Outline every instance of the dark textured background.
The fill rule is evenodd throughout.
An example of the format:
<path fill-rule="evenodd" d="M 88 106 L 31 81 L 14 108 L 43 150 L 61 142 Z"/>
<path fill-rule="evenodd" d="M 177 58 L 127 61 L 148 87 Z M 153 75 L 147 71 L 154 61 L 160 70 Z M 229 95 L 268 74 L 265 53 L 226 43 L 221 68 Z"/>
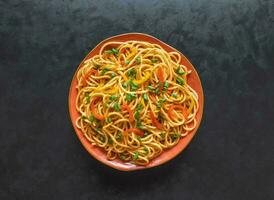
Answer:
<path fill-rule="evenodd" d="M 113 199 L 182 199 L 186 200 L 225 199 L 274 199 L 274 108 L 273 103 L 274 89 L 274 0 L 253 0 L 217 0 L 151 1 L 147 0 L 83 1 L 0 0 L 0 119 L 1 123 L 0 140 L 0 199 Z M 175 159 L 165 165 L 152 169 L 130 173 L 120 172 L 102 165 L 90 156 L 80 144 L 72 128 L 67 109 L 67 99 L 70 82 L 78 64 L 91 49 L 102 40 L 110 36 L 127 32 L 144 32 L 155 36 L 183 52 L 192 62 L 198 71 L 203 84 L 205 96 L 205 107 L 203 120 L 197 135 L 187 149 Z"/>

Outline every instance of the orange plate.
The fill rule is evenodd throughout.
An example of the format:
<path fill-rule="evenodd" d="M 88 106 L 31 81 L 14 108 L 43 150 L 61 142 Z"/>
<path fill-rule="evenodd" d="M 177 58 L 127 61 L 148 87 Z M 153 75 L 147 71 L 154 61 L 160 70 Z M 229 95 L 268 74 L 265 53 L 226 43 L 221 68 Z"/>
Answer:
<path fill-rule="evenodd" d="M 203 91 L 199 77 L 194 67 L 184 55 L 177 50 L 156 38 L 152 36 L 146 34 L 138 33 L 127 33 L 108 38 L 101 42 L 92 50 L 89 53 L 85 58 L 80 64 L 72 80 L 69 93 L 69 111 L 73 126 L 78 137 L 85 148 L 89 153 L 99 161 L 109 166 L 119 170 L 125 171 L 129 171 L 145 169 L 157 166 L 162 164 L 170 160 L 182 152 L 189 143 L 195 134 L 200 124 L 202 116 L 204 100 Z M 196 116 L 197 124 L 196 128 L 192 131 L 185 137 L 181 139 L 177 145 L 172 148 L 165 151 L 159 156 L 152 160 L 151 160 L 149 164 L 145 166 L 139 166 L 131 163 L 127 163 L 122 161 L 118 159 L 111 161 L 106 159 L 106 154 L 102 148 L 92 146 L 89 142 L 83 135 L 80 129 L 77 128 L 75 123 L 76 119 L 80 116 L 76 109 L 76 100 L 77 92 L 76 88 L 77 82 L 76 74 L 78 70 L 82 67 L 84 61 L 94 56 L 99 53 L 100 48 L 107 42 L 114 41 L 120 41 L 124 42 L 129 40 L 146 41 L 144 42 L 154 43 L 159 45 L 168 52 L 177 51 L 182 57 L 181 64 L 185 65 L 188 69 L 193 71 L 188 77 L 188 83 L 198 94 L 198 98 L 199 108 L 198 112 Z"/>

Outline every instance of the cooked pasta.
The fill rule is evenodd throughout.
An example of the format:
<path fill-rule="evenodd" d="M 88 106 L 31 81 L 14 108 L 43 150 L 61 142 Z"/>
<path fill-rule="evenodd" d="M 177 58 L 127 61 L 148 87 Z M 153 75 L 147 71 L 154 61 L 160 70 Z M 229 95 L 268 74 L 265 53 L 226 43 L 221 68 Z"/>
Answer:
<path fill-rule="evenodd" d="M 125 42 L 107 42 L 101 48 L 99 54 L 85 60 L 82 66 L 77 73 L 77 81 L 78 79 L 77 91 L 76 108 L 80 115 L 76 122 L 77 126 L 92 145 L 100 147 L 104 149 L 109 160 L 119 159 L 139 165 L 146 165 L 154 158 L 158 156 L 165 150 L 174 147 L 185 136 L 196 127 L 196 121 L 195 117 L 198 110 L 198 95 L 187 83 L 187 77 L 191 73 L 184 65 L 180 64 L 182 59 L 180 54 L 176 52 L 167 52 L 160 45 L 139 41 L 129 41 Z"/>

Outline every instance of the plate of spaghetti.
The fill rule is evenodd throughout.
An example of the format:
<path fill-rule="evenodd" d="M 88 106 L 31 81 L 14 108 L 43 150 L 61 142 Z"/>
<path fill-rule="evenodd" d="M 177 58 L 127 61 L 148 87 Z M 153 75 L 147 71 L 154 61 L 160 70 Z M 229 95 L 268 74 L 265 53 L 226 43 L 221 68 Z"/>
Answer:
<path fill-rule="evenodd" d="M 170 160 L 180 153 L 188 144 L 196 133 L 202 117 L 204 97 L 200 79 L 195 69 L 185 56 L 177 50 L 152 36 L 140 33 L 128 33 L 109 38 L 99 43 L 83 60 L 75 73 L 71 83 L 69 95 L 69 111 L 73 126 L 79 139 L 88 152 L 99 161 L 111 167 L 124 171 L 129 171 L 150 168 L 164 163 Z"/>

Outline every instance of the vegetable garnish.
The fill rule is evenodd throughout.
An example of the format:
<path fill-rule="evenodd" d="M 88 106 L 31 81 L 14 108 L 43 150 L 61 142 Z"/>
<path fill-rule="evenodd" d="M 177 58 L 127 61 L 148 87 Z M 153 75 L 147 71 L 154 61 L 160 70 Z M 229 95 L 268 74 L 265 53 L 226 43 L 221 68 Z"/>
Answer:
<path fill-rule="evenodd" d="M 99 114 L 95 106 L 95 103 L 101 99 L 99 97 L 95 97 L 91 102 L 90 106 L 91 110 L 91 111 L 96 119 L 100 120 L 104 120 L 105 119 L 104 115 Z"/>
<path fill-rule="evenodd" d="M 161 130 L 162 129 L 162 125 L 158 122 L 152 111 L 149 112 L 149 113 L 152 123 L 157 129 Z"/>
<path fill-rule="evenodd" d="M 130 93 L 126 94 L 126 100 L 129 102 L 133 100 L 134 99 L 136 99 L 136 95 L 135 94 L 131 94 Z"/>
<path fill-rule="evenodd" d="M 143 131 L 137 128 L 131 128 L 129 129 L 128 129 L 124 132 L 131 132 L 135 133 L 135 134 L 140 136 L 143 137 L 144 133 Z"/>
<path fill-rule="evenodd" d="M 130 108 L 127 103 L 126 103 L 122 105 L 122 110 L 124 110 L 128 111 L 129 115 L 129 120 L 132 124 L 134 121 L 134 117 L 133 112 Z"/>
<path fill-rule="evenodd" d="M 110 50 L 106 50 L 105 53 L 109 54 L 113 54 L 117 56 L 119 52 L 118 51 L 117 49 L 113 48 Z"/>
<path fill-rule="evenodd" d="M 177 69 L 176 68 L 176 73 L 180 75 L 185 75 L 187 73 L 185 72 L 183 70 L 182 71 L 180 66 L 179 65 Z"/>
<path fill-rule="evenodd" d="M 134 152 L 133 156 L 133 160 L 137 160 L 139 156 L 139 153 L 138 152 Z"/>
<path fill-rule="evenodd" d="M 148 101 L 148 97 L 147 94 L 143 94 L 143 99 L 146 101 Z"/>
<path fill-rule="evenodd" d="M 117 112 L 121 110 L 121 108 L 120 104 L 116 102 L 113 106 L 113 109 Z"/>
<path fill-rule="evenodd" d="M 178 78 L 177 76 L 176 81 L 179 85 L 184 85 L 185 83 L 184 79 L 183 79 L 179 77 Z"/>
<path fill-rule="evenodd" d="M 180 105 L 171 105 L 168 111 L 168 115 L 171 120 L 174 120 L 175 119 L 173 113 L 172 113 L 174 109 L 177 109 L 181 111 L 185 119 L 187 119 L 189 114 L 188 113 L 187 107 L 186 109 L 184 106 Z"/>
<path fill-rule="evenodd" d="M 118 97 L 115 95 L 111 95 L 109 98 L 110 101 L 113 101 L 117 99 Z"/>

